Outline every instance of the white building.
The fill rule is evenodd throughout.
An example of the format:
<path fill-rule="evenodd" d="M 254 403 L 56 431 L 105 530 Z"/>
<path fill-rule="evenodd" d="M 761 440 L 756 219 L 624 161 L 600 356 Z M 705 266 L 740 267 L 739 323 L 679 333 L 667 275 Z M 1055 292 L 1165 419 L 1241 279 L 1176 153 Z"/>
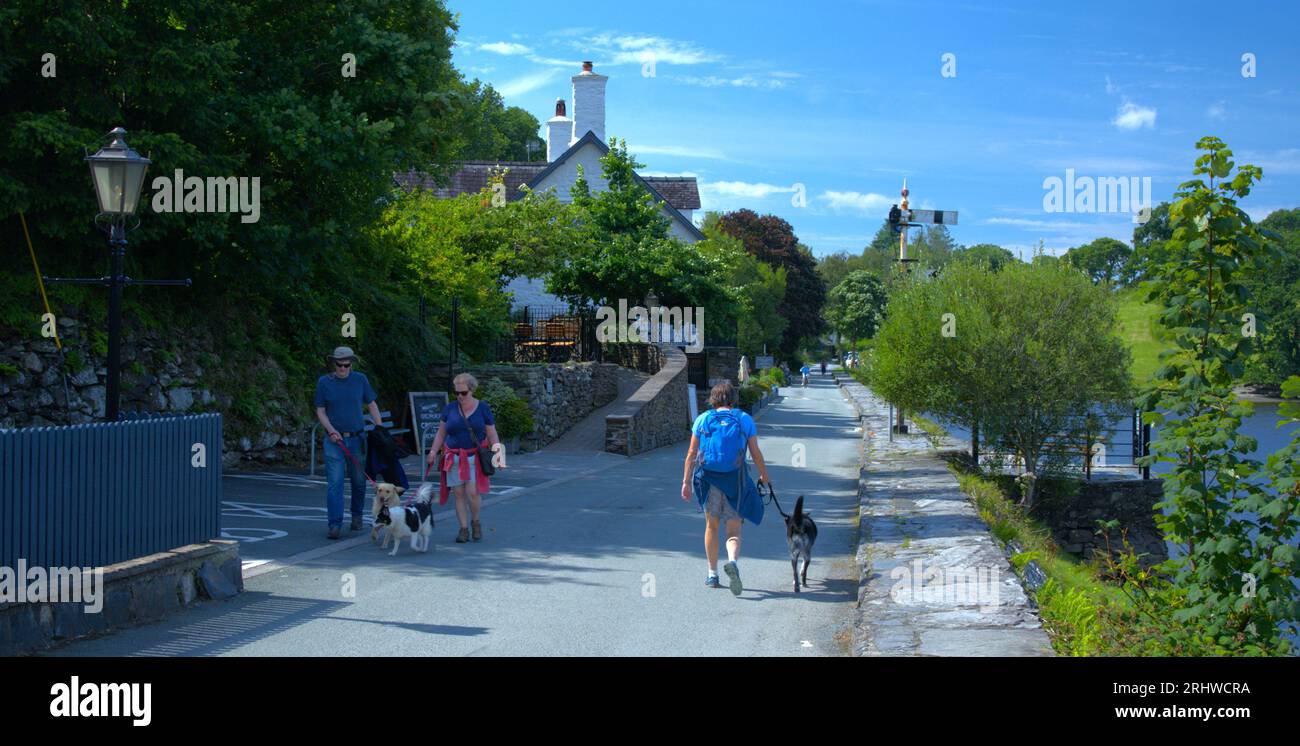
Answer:
<path fill-rule="evenodd" d="M 509 200 L 523 198 L 522 185 L 538 193 L 554 188 L 557 199 L 563 202 L 571 202 L 570 189 L 577 179 L 580 166 L 592 192 L 608 189 L 599 159 L 607 153 L 605 92 L 608 76 L 593 73 L 592 62 L 584 62 L 582 71 L 572 77 L 573 117 L 567 116 L 564 98 L 557 99 L 554 116 L 545 122 L 547 162 L 466 161 L 462 163 L 447 187 L 439 187 L 428 174 L 413 172 L 395 174 L 396 183 L 407 189 L 423 187 L 444 198 L 479 192 L 488 186 L 490 173 L 497 169 L 506 168 L 505 185 Z M 670 233 L 684 241 L 693 243 L 705 237 L 693 222 L 694 212 L 700 208 L 698 185 L 694 177 L 644 177 L 637 175 L 638 182 L 648 190 L 670 222 Z M 560 303 L 558 299 L 543 292 L 541 282 L 519 277 L 506 288 L 515 292 L 514 306 Z"/>

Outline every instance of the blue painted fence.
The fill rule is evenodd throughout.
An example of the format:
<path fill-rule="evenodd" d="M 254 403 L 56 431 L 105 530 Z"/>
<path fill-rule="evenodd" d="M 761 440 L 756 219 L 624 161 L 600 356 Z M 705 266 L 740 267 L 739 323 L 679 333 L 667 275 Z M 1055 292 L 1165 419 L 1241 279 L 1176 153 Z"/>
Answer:
<path fill-rule="evenodd" d="M 101 567 L 220 536 L 222 434 L 219 413 L 142 420 L 0 431 L 0 565 L 13 568 L 20 557 L 30 566 Z M 206 447 L 206 467 L 194 466 L 196 442 Z"/>

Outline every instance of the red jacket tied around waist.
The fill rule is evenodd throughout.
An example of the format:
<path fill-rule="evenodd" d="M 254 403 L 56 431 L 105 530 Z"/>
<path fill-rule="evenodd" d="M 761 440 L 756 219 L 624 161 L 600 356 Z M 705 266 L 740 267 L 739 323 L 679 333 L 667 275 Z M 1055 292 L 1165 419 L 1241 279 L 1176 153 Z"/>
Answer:
<path fill-rule="evenodd" d="M 468 482 L 470 478 L 470 464 L 469 457 L 474 456 L 477 463 L 477 450 L 473 448 L 458 449 L 454 448 L 444 448 L 441 464 L 439 468 L 441 485 L 440 490 L 440 504 L 446 504 L 449 494 L 449 488 L 447 484 L 446 475 L 450 469 L 457 468 L 455 457 L 459 454 L 458 477 L 463 482 Z M 487 494 L 490 488 L 490 482 L 476 462 L 473 466 L 476 490 L 479 494 Z"/>

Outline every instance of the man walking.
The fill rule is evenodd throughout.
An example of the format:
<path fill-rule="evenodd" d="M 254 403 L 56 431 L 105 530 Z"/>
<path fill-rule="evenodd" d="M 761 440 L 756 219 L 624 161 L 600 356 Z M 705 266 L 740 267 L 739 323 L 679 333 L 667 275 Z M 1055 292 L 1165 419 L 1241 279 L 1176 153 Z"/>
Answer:
<path fill-rule="evenodd" d="M 323 448 L 326 469 L 327 489 L 328 539 L 339 539 L 343 519 L 343 495 L 345 474 L 351 484 L 351 531 L 362 529 L 366 478 L 362 465 L 365 458 L 365 437 L 362 410 L 366 406 L 375 425 L 382 423 L 373 388 L 365 375 L 352 369 L 357 358 L 349 347 L 340 346 L 325 358 L 332 371 L 318 378 L 314 401 L 317 417 L 326 432 Z"/>

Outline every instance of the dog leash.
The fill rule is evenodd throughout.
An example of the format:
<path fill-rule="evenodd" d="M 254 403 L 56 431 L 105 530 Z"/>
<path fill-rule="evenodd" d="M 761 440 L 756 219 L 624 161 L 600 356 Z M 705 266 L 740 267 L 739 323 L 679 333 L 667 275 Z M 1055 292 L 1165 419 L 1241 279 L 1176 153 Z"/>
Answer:
<path fill-rule="evenodd" d="M 360 470 L 364 477 L 373 485 L 377 488 L 378 483 L 369 476 L 361 466 L 357 460 L 344 444 L 343 445 L 342 439 L 337 445 L 339 446 L 352 462 L 357 469 Z"/>
<path fill-rule="evenodd" d="M 790 516 L 784 512 L 776 498 L 774 489 L 769 481 L 768 483 L 762 483 L 768 488 L 768 502 L 769 502 L 775 505 L 779 513 L 785 518 L 789 518 Z"/>

